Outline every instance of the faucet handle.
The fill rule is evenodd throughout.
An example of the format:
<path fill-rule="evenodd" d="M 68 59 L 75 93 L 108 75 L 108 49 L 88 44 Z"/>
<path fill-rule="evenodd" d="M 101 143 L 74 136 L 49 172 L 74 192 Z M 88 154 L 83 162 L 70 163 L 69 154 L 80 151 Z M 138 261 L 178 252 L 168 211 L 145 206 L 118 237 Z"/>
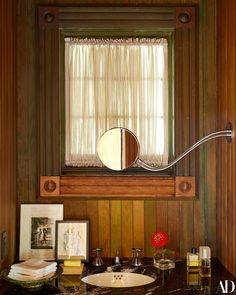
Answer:
<path fill-rule="evenodd" d="M 139 266 L 143 265 L 143 264 L 139 256 L 139 254 L 142 250 L 142 248 L 134 247 L 133 249 L 132 247 L 133 256 L 132 263 L 130 263 L 134 266 Z"/>
<path fill-rule="evenodd" d="M 100 266 L 104 265 L 104 263 L 100 255 L 100 254 L 103 250 L 103 248 L 99 248 L 99 247 L 97 248 L 93 248 L 92 251 L 95 252 L 96 252 L 96 256 L 93 260 L 92 264 L 96 266 Z"/>

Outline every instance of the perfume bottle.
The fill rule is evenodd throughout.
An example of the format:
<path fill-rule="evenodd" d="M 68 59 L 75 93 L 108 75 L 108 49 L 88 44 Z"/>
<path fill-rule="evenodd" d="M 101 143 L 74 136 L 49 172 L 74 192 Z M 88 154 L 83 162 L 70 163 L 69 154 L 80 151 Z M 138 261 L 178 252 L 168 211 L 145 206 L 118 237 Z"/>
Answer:
<path fill-rule="evenodd" d="M 199 256 L 197 252 L 197 249 L 196 248 L 192 248 L 190 253 L 189 251 L 187 254 L 187 271 L 189 272 L 198 273 L 199 271 Z"/>
<path fill-rule="evenodd" d="M 199 273 L 201 277 L 211 277 L 211 251 L 210 247 L 206 246 L 200 246 L 199 251 Z"/>

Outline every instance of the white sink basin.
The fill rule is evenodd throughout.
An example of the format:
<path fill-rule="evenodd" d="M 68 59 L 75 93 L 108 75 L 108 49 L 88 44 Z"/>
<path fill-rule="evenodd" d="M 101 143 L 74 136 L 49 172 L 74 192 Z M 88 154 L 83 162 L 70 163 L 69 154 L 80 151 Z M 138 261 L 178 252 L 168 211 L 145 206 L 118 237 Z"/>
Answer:
<path fill-rule="evenodd" d="M 112 272 L 108 273 L 100 273 L 87 276 L 83 278 L 82 277 L 82 281 L 88 284 L 89 284 L 101 287 L 123 288 L 132 287 L 142 286 L 148 284 L 149 284 L 155 281 L 155 279 L 149 276 L 141 274 L 136 273 L 116 272 Z"/>

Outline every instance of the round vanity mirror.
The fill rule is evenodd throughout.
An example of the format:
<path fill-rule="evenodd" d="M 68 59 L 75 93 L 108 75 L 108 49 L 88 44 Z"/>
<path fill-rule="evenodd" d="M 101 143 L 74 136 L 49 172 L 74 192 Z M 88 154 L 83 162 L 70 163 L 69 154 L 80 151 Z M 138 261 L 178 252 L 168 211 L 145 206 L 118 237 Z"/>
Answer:
<path fill-rule="evenodd" d="M 105 132 L 100 139 L 98 143 L 97 149 L 99 157 L 103 164 L 107 167 L 113 170 L 117 170 L 118 171 L 126 169 L 133 165 L 137 161 L 139 154 L 139 143 L 136 137 L 132 132 L 125 128 L 117 127 L 118 128 L 113 128 Z"/>
<path fill-rule="evenodd" d="M 173 166 L 184 157 L 197 147 L 206 142 L 214 138 L 222 137 L 226 137 L 228 142 L 231 142 L 233 135 L 232 127 L 230 123 L 229 127 L 225 130 L 214 132 L 207 135 L 198 141 L 190 147 L 182 154 L 170 163 L 166 165 L 157 167 L 151 166 L 140 159 L 139 158 L 139 154 L 140 148 L 139 143 L 135 135 L 128 129 L 119 127 L 111 129 L 105 132 L 99 140 L 98 145 L 97 151 L 100 158 L 104 165 L 113 170 L 119 171 L 130 167 L 135 163 L 139 166 L 147 170 L 157 172 L 165 170 Z"/>

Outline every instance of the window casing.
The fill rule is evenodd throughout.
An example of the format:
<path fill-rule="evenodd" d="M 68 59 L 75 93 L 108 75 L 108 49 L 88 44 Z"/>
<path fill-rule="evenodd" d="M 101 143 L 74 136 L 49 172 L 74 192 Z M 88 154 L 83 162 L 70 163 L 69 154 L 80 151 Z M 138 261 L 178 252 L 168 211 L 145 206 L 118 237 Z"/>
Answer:
<path fill-rule="evenodd" d="M 174 150 L 174 155 L 170 155 L 169 161 L 180 154 L 198 139 L 198 128 L 196 123 L 198 119 L 197 80 L 197 33 L 196 6 L 166 7 L 87 7 L 43 6 L 38 8 L 38 57 L 37 61 L 39 70 L 37 82 L 38 90 L 38 100 L 40 113 L 39 122 L 39 131 L 40 135 L 39 150 L 40 159 L 39 164 L 40 175 L 60 177 L 71 175 L 70 180 L 64 178 L 62 185 L 66 186 L 68 180 L 71 184 L 86 176 L 96 176 L 96 184 L 99 179 L 104 183 L 104 178 L 117 175 L 130 176 L 127 180 L 132 189 L 132 178 L 135 184 L 136 175 L 141 174 L 149 179 L 150 175 L 155 178 L 159 176 L 142 169 L 131 169 L 120 174 L 102 168 L 88 169 L 88 168 L 78 170 L 78 168 L 64 166 L 65 148 L 63 144 L 65 140 L 65 132 L 63 123 L 65 119 L 63 110 L 65 87 L 63 82 L 64 78 L 64 69 L 63 65 L 64 55 L 63 49 L 65 37 L 76 36 L 80 38 L 117 38 L 132 37 L 147 38 L 165 37 L 169 40 L 172 47 L 169 66 L 173 69 L 173 76 L 168 78 L 173 82 L 169 87 L 169 92 L 173 98 L 173 103 L 170 107 L 173 116 L 169 126 L 174 126 L 170 142 L 171 150 Z M 196 172 L 196 156 L 194 151 L 190 156 L 181 161 L 173 170 L 165 172 L 163 177 L 157 180 L 163 182 L 163 197 L 166 196 L 165 185 L 167 179 L 174 183 L 177 176 L 183 177 L 194 176 Z M 145 187 L 145 180 L 142 181 L 143 191 L 142 196 L 155 197 L 155 189 L 150 196 L 150 184 Z M 76 193 L 76 196 L 87 194 L 89 196 L 99 195 L 91 184 L 91 190 L 81 194 Z M 177 189 L 168 192 L 168 196 L 174 196 Z M 132 197 L 139 196 L 134 187 Z M 86 178 L 86 181 L 94 181 L 94 177 Z M 158 197 L 162 196 L 162 190 L 158 193 Z M 81 177 L 73 178 L 73 174 Z M 110 185 L 108 180 L 105 185 Z M 113 196 L 111 191 L 108 196 Z M 104 176 L 99 178 L 100 174 Z M 90 187 L 88 183 L 85 184 Z"/>

